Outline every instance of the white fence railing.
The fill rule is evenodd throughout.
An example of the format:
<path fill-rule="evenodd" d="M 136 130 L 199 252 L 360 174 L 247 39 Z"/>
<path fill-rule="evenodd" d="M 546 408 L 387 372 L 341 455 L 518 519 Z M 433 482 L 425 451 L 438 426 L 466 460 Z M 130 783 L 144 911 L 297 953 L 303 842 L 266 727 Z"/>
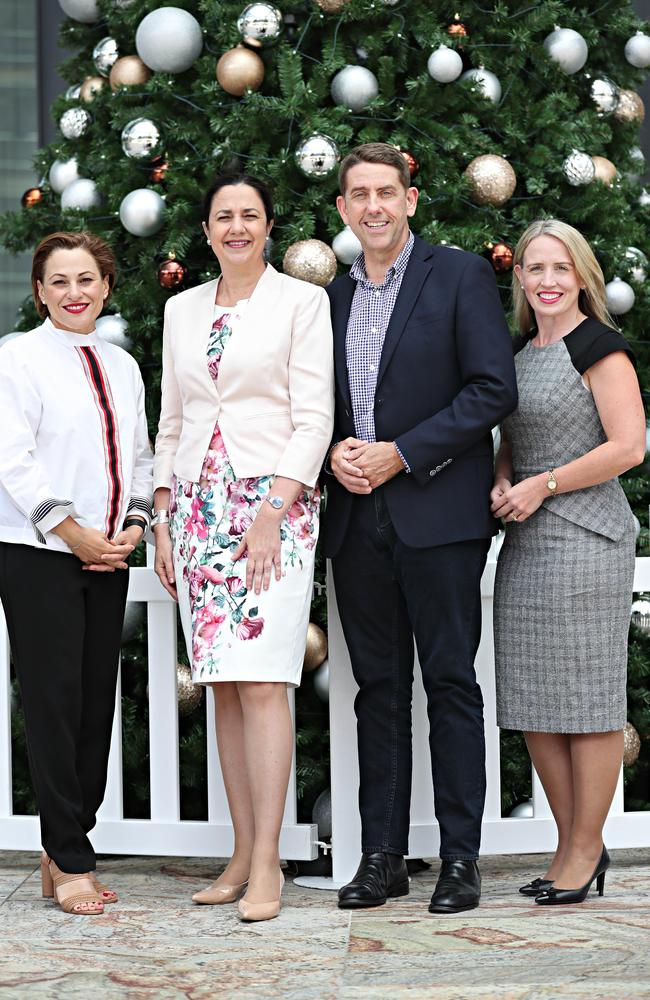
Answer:
<path fill-rule="evenodd" d="M 116 853 L 222 857 L 231 854 L 233 843 L 228 811 L 214 738 L 214 717 L 211 697 L 207 699 L 207 734 L 208 821 L 181 820 L 176 679 L 176 607 L 159 583 L 151 567 L 132 569 L 128 599 L 148 604 L 148 656 L 150 819 L 125 819 L 123 813 L 120 694 L 118 690 L 106 796 L 92 840 L 100 853 Z M 327 882 L 332 887 L 348 880 L 357 866 L 360 847 L 360 827 L 357 804 L 356 728 L 353 707 L 355 688 L 335 602 L 333 584 L 328 574 L 333 878 Z M 495 566 L 493 549 L 483 579 L 483 634 L 476 663 L 485 703 L 487 772 L 488 782 L 481 848 L 485 854 L 549 851 L 554 847 L 554 826 L 542 788 L 533 773 L 533 818 L 501 817 L 499 731 L 496 726 L 492 631 L 492 600 Z M 0 605 L 0 849 L 38 850 L 40 843 L 38 817 L 14 815 L 12 804 L 11 701 L 8 637 Z M 424 694 L 417 668 L 413 707 L 414 764 L 410 840 L 410 855 L 428 857 L 438 853 L 438 830 L 434 819 L 428 744 L 428 724 Z M 606 829 L 608 847 L 650 846 L 650 812 L 625 812 L 621 778 Z M 318 850 L 316 825 L 296 822 L 295 760 L 286 803 L 281 840 L 281 855 L 298 860 L 314 858 Z M 636 562 L 635 591 L 650 591 L 650 557 Z M 314 884 L 324 880 L 300 880 Z"/>

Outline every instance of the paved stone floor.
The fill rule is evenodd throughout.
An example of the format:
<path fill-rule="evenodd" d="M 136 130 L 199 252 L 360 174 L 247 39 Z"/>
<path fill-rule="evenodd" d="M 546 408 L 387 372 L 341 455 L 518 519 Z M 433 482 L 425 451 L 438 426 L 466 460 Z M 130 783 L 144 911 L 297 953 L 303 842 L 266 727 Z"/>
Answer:
<path fill-rule="evenodd" d="M 36 854 L 0 853 L 0 998 L 125 998 L 251 1000 L 474 1000 L 549 1000 L 571 998 L 598 1000 L 650 998 L 650 851 L 615 851 L 602 900 L 594 894 L 582 906 L 545 909 L 517 895 L 516 887 L 541 872 L 544 859 L 538 856 L 484 858 L 482 865 L 484 892 L 480 909 L 444 919 L 425 912 L 438 867 L 413 877 L 410 895 L 376 910 L 346 912 L 336 909 L 334 894 L 286 886 L 280 919 L 261 924 L 242 925 L 233 906 L 197 907 L 188 902 L 191 892 L 207 884 L 220 867 L 213 859 L 105 858 L 99 873 L 123 897 L 100 918 L 70 917 L 40 897 Z"/>

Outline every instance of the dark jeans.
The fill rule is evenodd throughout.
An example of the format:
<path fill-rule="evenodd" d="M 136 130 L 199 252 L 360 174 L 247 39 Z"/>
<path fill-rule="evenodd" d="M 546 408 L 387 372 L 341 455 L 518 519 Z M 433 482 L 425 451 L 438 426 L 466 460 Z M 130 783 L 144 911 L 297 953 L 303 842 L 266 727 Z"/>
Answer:
<path fill-rule="evenodd" d="M 64 872 L 83 873 L 95 869 L 95 854 L 87 835 L 94 825 L 105 791 L 123 618 L 128 584 L 128 571 L 118 570 L 113 574 L 84 571 L 75 555 L 0 541 L 0 596 L 6 616 L 13 658 L 21 692 L 31 773 L 40 815 L 42 846 Z"/>
<path fill-rule="evenodd" d="M 444 859 L 477 859 L 485 794 L 485 754 L 482 695 L 475 676 L 474 661 L 481 631 L 480 581 L 490 543 L 486 538 L 421 549 L 405 546 L 396 536 L 380 489 L 367 496 L 356 496 L 346 539 L 332 563 L 338 607 L 359 691 L 354 704 L 357 717 L 363 852 L 384 851 L 407 855 L 412 768 L 411 710 L 415 635 L 428 706 L 430 750 L 436 814 L 441 834 L 440 856 Z"/>

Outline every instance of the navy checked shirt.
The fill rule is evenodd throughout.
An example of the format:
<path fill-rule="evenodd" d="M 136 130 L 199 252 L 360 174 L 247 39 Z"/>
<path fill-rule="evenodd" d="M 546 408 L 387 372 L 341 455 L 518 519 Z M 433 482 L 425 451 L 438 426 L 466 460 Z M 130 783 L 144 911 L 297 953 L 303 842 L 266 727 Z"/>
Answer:
<path fill-rule="evenodd" d="M 357 438 L 370 442 L 375 442 L 374 401 L 382 350 L 387 329 L 414 243 L 414 236 L 410 232 L 408 240 L 392 266 L 388 269 L 383 283 L 377 286 L 367 278 L 364 254 L 360 254 L 354 262 L 349 273 L 351 278 L 357 282 L 351 306 L 346 335 L 346 360 L 356 434 Z M 397 449 L 408 472 L 409 466 L 401 452 Z"/>

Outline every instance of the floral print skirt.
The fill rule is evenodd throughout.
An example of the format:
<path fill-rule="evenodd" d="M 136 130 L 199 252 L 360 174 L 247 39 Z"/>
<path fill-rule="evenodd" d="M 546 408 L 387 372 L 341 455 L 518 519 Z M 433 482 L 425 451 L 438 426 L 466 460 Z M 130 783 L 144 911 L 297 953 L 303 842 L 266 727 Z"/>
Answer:
<path fill-rule="evenodd" d="M 315 548 L 318 535 L 320 498 L 318 489 L 303 491 L 292 505 L 281 524 L 282 579 L 278 582 L 273 575 L 268 590 L 257 595 L 246 588 L 246 557 L 234 562 L 232 555 L 273 485 L 273 476 L 237 480 L 217 424 L 198 484 L 174 477 L 170 510 L 171 530 L 181 619 L 195 683 L 230 681 L 275 681 L 297 686 L 300 682 L 312 594 Z"/>

